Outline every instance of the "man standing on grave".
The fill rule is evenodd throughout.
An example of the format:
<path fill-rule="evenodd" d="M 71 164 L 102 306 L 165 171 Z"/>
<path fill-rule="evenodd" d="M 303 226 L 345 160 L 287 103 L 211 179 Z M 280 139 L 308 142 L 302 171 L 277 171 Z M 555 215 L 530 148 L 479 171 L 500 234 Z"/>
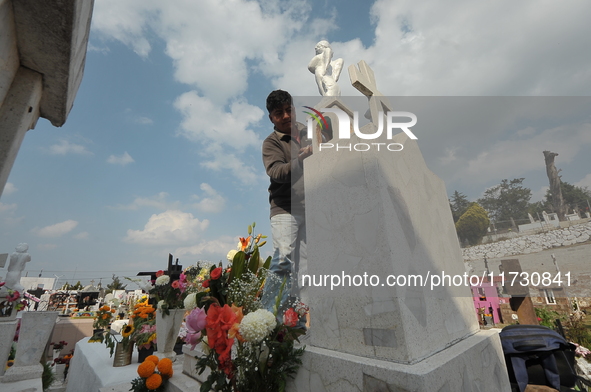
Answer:
<path fill-rule="evenodd" d="M 307 127 L 300 123 L 296 123 L 295 109 L 291 95 L 287 91 L 277 90 L 270 93 L 265 103 L 275 130 L 263 142 L 262 150 L 263 162 L 270 181 L 269 192 L 271 227 L 274 252 L 269 270 L 280 278 L 279 279 L 267 278 L 262 301 L 264 307 L 272 311 L 283 280 L 286 281 L 281 300 L 281 307 L 277 313 L 279 318 L 291 300 L 298 299 L 306 304 L 307 300 L 304 290 L 299 287 L 298 276 L 307 273 L 307 267 L 303 164 L 304 159 L 312 154 L 312 145 L 301 148 Z"/>

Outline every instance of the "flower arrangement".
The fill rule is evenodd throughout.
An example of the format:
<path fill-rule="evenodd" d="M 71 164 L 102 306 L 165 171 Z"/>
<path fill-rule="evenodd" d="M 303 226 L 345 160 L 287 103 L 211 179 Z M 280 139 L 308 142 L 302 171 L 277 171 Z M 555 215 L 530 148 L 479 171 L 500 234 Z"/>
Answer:
<path fill-rule="evenodd" d="M 6 293 L 5 300 L 0 302 L 0 317 L 6 317 L 11 316 L 13 310 L 19 311 L 23 309 L 28 306 L 28 301 L 21 297 L 21 292 L 5 287 L 4 289 Z M 0 288 L 4 287 L 6 282 L 0 282 Z"/>
<path fill-rule="evenodd" d="M 183 282 L 184 278 L 182 274 L 180 279 L 171 281 L 170 276 L 165 274 L 161 269 L 156 274 L 156 278 L 151 289 L 149 289 L 149 294 L 156 299 L 158 308 L 163 312 L 163 315 L 169 315 L 169 309 L 180 309 L 184 308 L 184 301 L 186 294 L 186 286 Z"/>
<path fill-rule="evenodd" d="M 281 314 L 278 314 L 280 300 L 285 284 L 285 280 L 280 286 L 280 292 L 276 299 L 274 312 L 264 309 L 260 301 L 264 284 L 278 277 L 268 273 L 271 257 L 263 262 L 258 249 L 265 244 L 263 235 L 254 236 L 253 231 L 255 224 L 248 227 L 248 237 L 240 239 L 237 251 L 231 250 L 226 257 L 232 261 L 228 267 L 212 265 L 201 284 L 203 289 L 195 294 L 195 302 L 200 306 L 193 309 L 186 319 L 187 334 L 185 341 L 193 346 L 200 342 L 204 348 L 204 355 L 198 358 L 197 369 L 200 374 L 207 368 L 211 368 L 211 374 L 202 385 L 201 391 L 213 390 L 227 392 L 269 392 L 284 391 L 288 377 L 293 377 L 299 367 L 304 348 L 295 348 L 294 344 L 306 330 L 296 327 L 305 316 L 308 310 L 304 304 L 297 302 Z"/>
<path fill-rule="evenodd" d="M 63 341 L 56 342 L 58 343 L 53 342 L 49 343 L 53 346 L 53 350 L 61 350 L 68 344 L 67 342 L 62 340 Z"/>
<path fill-rule="evenodd" d="M 136 344 L 138 348 L 149 348 L 156 343 L 155 308 L 148 303 L 147 297 L 144 301 L 135 304 L 134 309 L 130 317 L 131 321 L 131 338 Z"/>
<path fill-rule="evenodd" d="M 131 391 L 138 392 L 157 391 L 159 392 L 164 390 L 165 382 L 173 376 L 172 361 L 168 358 L 159 359 L 156 355 L 149 355 L 138 367 L 137 372 L 139 376 L 131 382 L 132 386 Z"/>
<path fill-rule="evenodd" d="M 108 305 L 103 305 L 95 314 L 95 320 L 93 324 L 93 329 L 104 329 L 109 327 L 113 318 L 113 314 L 116 312 L 116 308 L 112 308 Z"/>
<path fill-rule="evenodd" d="M 63 375 L 64 379 L 67 377 L 68 369 L 69 371 L 70 361 L 73 356 L 74 351 L 72 350 L 70 353 L 62 357 L 55 358 L 53 362 L 55 363 L 53 364 L 65 364 L 65 369 Z"/>
<path fill-rule="evenodd" d="M 112 356 L 114 351 L 116 342 L 108 330 L 105 334 L 105 329 L 109 328 L 112 320 L 117 309 L 112 308 L 108 305 L 103 305 L 95 314 L 95 320 L 93 324 L 93 328 L 95 329 L 93 336 L 87 341 L 90 343 L 104 343 L 110 350 L 110 355 Z"/>

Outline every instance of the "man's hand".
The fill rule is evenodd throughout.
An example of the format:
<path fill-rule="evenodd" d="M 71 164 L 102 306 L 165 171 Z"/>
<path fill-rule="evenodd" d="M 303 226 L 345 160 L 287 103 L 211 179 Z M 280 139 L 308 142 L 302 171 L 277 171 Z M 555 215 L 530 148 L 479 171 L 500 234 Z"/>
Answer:
<path fill-rule="evenodd" d="M 302 163 L 304 159 L 313 154 L 312 146 L 310 145 L 308 146 L 303 148 L 299 150 L 298 159 L 300 162 L 301 163 Z"/>

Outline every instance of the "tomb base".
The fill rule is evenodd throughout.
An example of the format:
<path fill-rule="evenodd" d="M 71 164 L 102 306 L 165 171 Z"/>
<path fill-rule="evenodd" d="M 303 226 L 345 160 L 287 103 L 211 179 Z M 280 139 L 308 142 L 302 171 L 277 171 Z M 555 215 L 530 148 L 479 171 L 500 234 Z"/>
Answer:
<path fill-rule="evenodd" d="M 292 392 L 418 392 L 426 391 L 439 392 L 471 391 L 486 392 L 503 392 L 511 390 L 506 369 L 498 331 L 488 330 L 479 332 L 414 364 L 405 364 L 363 357 L 315 347 L 308 346 L 302 359 L 303 363 L 294 380 L 289 381 L 287 391 Z"/>

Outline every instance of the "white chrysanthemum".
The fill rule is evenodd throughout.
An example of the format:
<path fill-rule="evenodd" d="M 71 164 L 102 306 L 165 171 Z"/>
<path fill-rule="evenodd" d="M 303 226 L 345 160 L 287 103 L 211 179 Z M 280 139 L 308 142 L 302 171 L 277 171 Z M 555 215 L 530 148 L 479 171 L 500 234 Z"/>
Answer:
<path fill-rule="evenodd" d="M 234 257 L 238 252 L 238 251 L 233 249 L 229 251 L 227 255 L 227 260 L 231 262 L 233 261 Z"/>
<path fill-rule="evenodd" d="M 188 310 L 196 309 L 197 305 L 196 293 L 191 293 L 187 295 L 187 296 L 184 300 L 184 308 Z"/>
<path fill-rule="evenodd" d="M 265 309 L 259 309 L 246 315 L 240 324 L 240 334 L 248 342 L 258 343 L 270 334 L 276 326 L 276 318 L 272 313 Z"/>
<path fill-rule="evenodd" d="M 170 281 L 170 277 L 167 275 L 162 275 L 156 279 L 155 284 L 158 286 L 160 286 L 168 284 Z"/>
<path fill-rule="evenodd" d="M 157 304 L 157 309 L 162 309 L 162 308 L 164 304 L 164 300 L 160 300 Z"/>

